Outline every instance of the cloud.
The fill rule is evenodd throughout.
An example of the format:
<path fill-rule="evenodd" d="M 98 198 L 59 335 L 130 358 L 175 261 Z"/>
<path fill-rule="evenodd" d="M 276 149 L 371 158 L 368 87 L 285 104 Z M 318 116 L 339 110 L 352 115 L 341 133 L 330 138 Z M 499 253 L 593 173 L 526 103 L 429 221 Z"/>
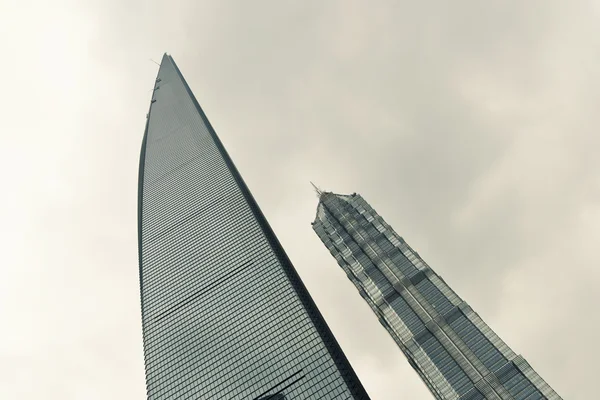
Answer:
<path fill-rule="evenodd" d="M 600 185 L 596 105 L 598 100 L 598 7 L 595 3 L 547 1 L 443 4 L 383 1 L 375 5 L 357 1 L 317 2 L 173 2 L 61 1 L 49 6 L 42 2 L 4 2 L 0 7 L 1 43 L 9 55 L 1 67 L 3 82 L 0 163 L 6 180 L 0 204 L 5 250 L 0 275 L 0 313 L 7 328 L 0 338 L 1 398 L 142 398 L 144 394 L 137 271 L 136 203 L 138 155 L 156 64 L 164 50 L 173 55 L 373 399 L 426 398 L 428 392 L 309 227 L 317 204 L 308 181 L 341 193 L 360 192 L 472 307 L 565 398 L 593 398 L 591 372 L 599 355 L 589 344 L 600 324 L 593 307 L 600 300 L 593 284 L 599 279 L 594 238 L 598 236 Z"/>

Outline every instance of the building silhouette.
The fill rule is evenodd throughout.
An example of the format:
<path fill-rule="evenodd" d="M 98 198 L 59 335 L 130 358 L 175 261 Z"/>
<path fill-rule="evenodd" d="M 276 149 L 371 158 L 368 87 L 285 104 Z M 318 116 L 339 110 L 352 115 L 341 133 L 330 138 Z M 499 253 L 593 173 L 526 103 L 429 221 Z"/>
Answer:
<path fill-rule="evenodd" d="M 138 226 L 139 230 L 139 266 L 144 350 L 148 399 L 369 399 L 365 391 L 233 163 L 172 58 L 164 54 L 154 87 L 142 145 L 139 172 Z"/>
<path fill-rule="evenodd" d="M 531 367 L 523 357 L 514 353 L 482 320 L 421 258 L 376 212 L 359 194 L 342 195 L 318 190 L 319 202 L 313 228 L 397 344 L 430 390 L 436 399 L 460 399 L 464 400 L 501 399 L 531 400 L 540 399 L 561 399 L 556 393 Z"/>

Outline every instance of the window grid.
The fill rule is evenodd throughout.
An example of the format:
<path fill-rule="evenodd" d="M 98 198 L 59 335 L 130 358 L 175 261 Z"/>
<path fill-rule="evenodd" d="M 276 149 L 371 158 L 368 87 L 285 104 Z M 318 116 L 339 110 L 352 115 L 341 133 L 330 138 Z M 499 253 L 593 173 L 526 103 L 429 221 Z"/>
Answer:
<path fill-rule="evenodd" d="M 541 398 L 554 400 L 561 399 L 520 356 L 516 355 L 422 259 L 383 219 L 359 194 L 345 195 L 319 191 L 319 203 L 313 228 L 391 335 L 425 382 L 436 399 L 514 399 Z M 500 379 L 504 367 L 513 365 L 520 372 L 509 381 Z"/>
<path fill-rule="evenodd" d="M 207 399 L 252 399 L 298 371 L 302 371 L 302 378 L 290 381 L 279 389 L 280 399 L 369 399 L 367 395 L 267 223 L 171 57 L 164 55 L 150 108 L 140 160 L 139 201 L 139 247 L 143 337 L 148 398 L 153 400 L 198 398 Z"/>

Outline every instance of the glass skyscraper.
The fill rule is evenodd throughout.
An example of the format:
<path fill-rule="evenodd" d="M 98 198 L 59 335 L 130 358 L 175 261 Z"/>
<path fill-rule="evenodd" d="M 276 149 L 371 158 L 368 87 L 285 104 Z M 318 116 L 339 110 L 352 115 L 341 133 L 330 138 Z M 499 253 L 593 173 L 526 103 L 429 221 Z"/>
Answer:
<path fill-rule="evenodd" d="M 246 400 L 347 399 L 365 399 L 369 398 L 255 201 L 171 57 L 164 55 L 154 87 L 141 150 L 139 174 L 139 264 L 144 350 L 148 399 L 242 399 Z"/>
<path fill-rule="evenodd" d="M 470 400 L 493 399 L 533 400 L 544 399 L 555 400 L 561 398 L 531 367 L 521 356 L 514 353 L 482 320 L 421 258 L 375 211 L 359 194 L 343 195 L 317 190 L 320 198 L 313 228 L 397 344 L 428 387 L 436 399 L 453 399 Z"/>

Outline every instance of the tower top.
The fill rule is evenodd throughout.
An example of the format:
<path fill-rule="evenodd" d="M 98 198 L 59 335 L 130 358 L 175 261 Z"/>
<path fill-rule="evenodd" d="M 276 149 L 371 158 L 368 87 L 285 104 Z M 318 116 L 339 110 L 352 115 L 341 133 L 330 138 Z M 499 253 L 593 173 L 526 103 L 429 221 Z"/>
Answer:
<path fill-rule="evenodd" d="M 311 181 L 312 182 L 310 182 L 314 189 L 318 197 L 320 198 L 323 193 L 323 191 Z"/>

